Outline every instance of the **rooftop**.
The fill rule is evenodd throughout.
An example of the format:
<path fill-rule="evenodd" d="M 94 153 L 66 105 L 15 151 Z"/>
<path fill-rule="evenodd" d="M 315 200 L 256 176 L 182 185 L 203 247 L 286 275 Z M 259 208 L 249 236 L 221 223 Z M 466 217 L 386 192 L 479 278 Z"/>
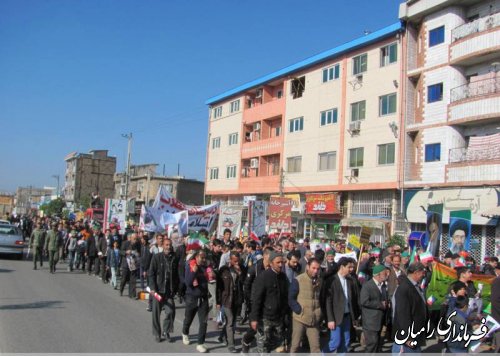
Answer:
<path fill-rule="evenodd" d="M 245 91 L 260 86 L 277 79 L 312 66 L 329 59 L 337 57 L 345 53 L 381 40 L 401 31 L 404 27 L 400 21 L 389 26 L 356 39 L 318 54 L 274 72 L 237 87 L 216 96 L 210 98 L 204 103 L 207 105 L 211 105 Z"/>

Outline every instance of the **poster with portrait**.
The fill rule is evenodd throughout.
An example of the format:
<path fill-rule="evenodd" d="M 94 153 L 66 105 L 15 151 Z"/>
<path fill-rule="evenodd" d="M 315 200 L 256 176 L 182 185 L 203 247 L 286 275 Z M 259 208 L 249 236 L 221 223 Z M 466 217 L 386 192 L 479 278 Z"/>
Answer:
<path fill-rule="evenodd" d="M 242 215 L 242 208 L 235 206 L 236 207 L 228 206 L 222 206 L 220 209 L 220 214 L 218 228 L 218 235 L 219 239 L 223 239 L 223 234 L 225 229 L 229 229 L 231 232 L 231 236 L 238 236 L 240 231 Z"/>
<path fill-rule="evenodd" d="M 423 246 L 434 258 L 439 258 L 439 254 L 442 234 L 442 224 L 443 204 L 433 204 L 428 206 L 427 211 L 426 230 L 425 237 L 423 242 Z"/>
<path fill-rule="evenodd" d="M 258 237 L 260 237 L 266 233 L 267 213 L 268 204 L 264 201 L 260 201 L 250 201 L 249 204 L 250 230 Z"/>
<path fill-rule="evenodd" d="M 453 253 L 458 253 L 462 251 L 470 251 L 471 229 L 471 210 L 459 210 L 450 212 L 449 237 L 449 250 Z"/>
<path fill-rule="evenodd" d="M 112 225 L 119 226 L 119 230 L 122 235 L 125 231 L 126 225 L 126 200 L 112 199 L 106 199 L 104 209 L 104 224 L 103 228 L 106 229 Z"/>

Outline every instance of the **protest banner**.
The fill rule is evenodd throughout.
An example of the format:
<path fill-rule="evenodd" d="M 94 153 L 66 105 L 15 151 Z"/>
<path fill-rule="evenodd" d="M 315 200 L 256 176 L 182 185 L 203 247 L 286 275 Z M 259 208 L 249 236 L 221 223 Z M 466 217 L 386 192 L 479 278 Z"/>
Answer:
<path fill-rule="evenodd" d="M 334 261 L 337 262 L 343 257 L 348 257 L 352 258 L 357 261 L 358 260 L 356 252 L 350 252 L 348 253 L 336 253 L 335 256 Z"/>
<path fill-rule="evenodd" d="M 319 194 L 306 194 L 306 199 L 305 210 L 306 214 L 319 214 L 317 215 L 326 214 L 338 214 L 337 194 L 333 193 Z"/>
<path fill-rule="evenodd" d="M 254 236 L 259 237 L 266 233 L 267 213 L 268 206 L 267 202 L 263 201 L 249 201 L 249 227 L 250 231 Z"/>
<path fill-rule="evenodd" d="M 105 199 L 104 209 L 103 228 L 104 230 L 111 227 L 109 226 L 112 224 L 119 226 L 119 230 L 122 235 L 125 231 L 126 225 L 126 200 L 112 199 Z"/>
<path fill-rule="evenodd" d="M 291 231 L 291 216 L 292 200 L 287 198 L 279 198 L 271 197 L 270 201 L 269 214 L 269 226 L 271 230 L 282 230 L 280 232 Z"/>
<path fill-rule="evenodd" d="M 433 270 L 432 277 L 427 289 L 426 294 L 429 298 L 433 297 L 434 302 L 430 306 L 430 310 L 439 310 L 441 306 L 446 299 L 448 289 L 451 283 L 457 280 L 457 275 L 456 270 L 438 262 L 433 263 Z M 490 302 L 491 294 L 491 285 L 495 277 L 494 276 L 478 274 L 472 274 L 471 278 L 477 289 L 479 284 L 483 284 L 482 291 L 483 304 L 486 305 Z"/>
<path fill-rule="evenodd" d="M 238 236 L 240 231 L 242 215 L 242 209 L 238 207 L 224 206 L 220 208 L 220 212 L 218 224 L 218 236 L 221 240 L 224 234 L 224 230 L 227 229 L 231 230 L 231 236 Z"/>
<path fill-rule="evenodd" d="M 352 234 L 348 236 L 347 243 L 347 249 L 354 252 L 359 253 L 361 246 L 360 237 L 356 235 Z"/>

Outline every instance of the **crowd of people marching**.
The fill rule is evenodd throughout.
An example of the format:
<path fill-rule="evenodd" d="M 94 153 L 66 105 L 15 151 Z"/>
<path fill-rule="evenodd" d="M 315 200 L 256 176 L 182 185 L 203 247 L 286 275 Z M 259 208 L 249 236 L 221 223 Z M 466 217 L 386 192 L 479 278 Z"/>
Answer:
<path fill-rule="evenodd" d="M 200 230 L 205 245 L 190 244 L 188 237 L 179 236 L 176 231 L 170 234 L 149 234 L 132 225 L 123 235 L 119 234 L 119 226 L 112 225 L 106 230 L 91 222 L 54 220 L 47 218 L 23 218 L 19 223 L 27 238 L 35 269 L 44 264 L 44 256 L 48 257 L 50 273 L 56 273 L 58 260 L 66 260 L 69 271 L 80 270 L 99 277 L 103 283 L 109 283 L 122 296 L 128 284 L 128 297 L 138 299 L 137 285 L 149 294 L 148 309 L 152 314 L 152 331 L 157 342 L 171 342 L 177 302 L 186 305 L 181 340 L 186 345 L 190 344 L 190 327 L 196 315 L 199 321 L 196 350 L 206 352 L 205 340 L 209 319 L 217 322 L 220 330 L 219 341 L 227 346 L 229 352 L 238 352 L 234 338 L 237 324 L 248 327 L 241 340 L 241 352 L 247 353 L 255 341 L 259 353 L 278 352 L 340 353 L 353 351 L 352 345 L 357 339 L 368 353 L 385 351 L 382 346 L 390 341 L 393 353 L 421 352 L 429 334 L 415 331 L 436 329 L 440 318 L 447 318 L 459 331 L 460 325 L 476 331 L 484 315 L 482 310 L 469 310 L 469 298 L 481 298 L 481 293 L 471 281 L 472 272 L 488 274 L 496 277 L 491 286 L 491 316 L 500 324 L 500 269 L 497 256 L 489 257 L 483 266 L 477 266 L 470 256 L 446 253 L 440 261 L 456 270 L 456 281 L 450 285 L 446 300 L 439 312 L 429 312 L 426 289 L 433 273 L 433 261 L 412 256 L 407 246 L 392 246 L 383 248 L 375 243 L 357 259 L 335 256 L 346 252 L 343 242 L 328 242 L 328 247 L 312 251 L 308 238 L 295 240 L 293 236 L 261 237 L 258 241 L 231 235 L 231 230 L 224 230 L 222 239 Z M 463 338 L 441 337 L 441 341 L 448 352 L 468 352 L 471 345 Z M 487 342 L 492 343 L 491 350 L 498 352 L 500 332 L 496 332 Z M 162 311 L 165 315 L 161 322 Z"/>

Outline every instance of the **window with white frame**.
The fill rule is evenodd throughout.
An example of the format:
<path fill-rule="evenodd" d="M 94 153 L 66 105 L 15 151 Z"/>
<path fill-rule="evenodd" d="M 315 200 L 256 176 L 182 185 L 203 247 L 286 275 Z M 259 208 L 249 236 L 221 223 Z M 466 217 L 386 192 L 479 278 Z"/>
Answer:
<path fill-rule="evenodd" d="M 218 178 L 219 172 L 219 168 L 215 167 L 216 168 L 210 168 L 210 180 L 217 180 Z"/>
<path fill-rule="evenodd" d="M 229 146 L 234 145 L 238 143 L 238 133 L 233 133 L 229 135 Z"/>
<path fill-rule="evenodd" d="M 363 167 L 364 151 L 364 147 L 359 147 L 361 148 L 357 148 L 349 149 L 349 168 L 352 168 Z"/>
<path fill-rule="evenodd" d="M 328 68 L 323 69 L 322 82 L 325 83 L 339 78 L 340 74 L 340 64 L 337 64 L 333 66 Z"/>
<path fill-rule="evenodd" d="M 362 73 L 367 71 L 367 53 L 357 56 L 352 59 L 353 63 L 353 75 L 361 74 Z"/>
<path fill-rule="evenodd" d="M 383 116 L 392 114 L 396 113 L 396 102 L 397 96 L 396 98 L 396 93 L 390 93 L 392 94 L 384 95 L 379 97 L 379 116 Z"/>
<path fill-rule="evenodd" d="M 230 104 L 230 112 L 232 113 L 236 112 L 240 110 L 240 99 L 233 101 Z"/>
<path fill-rule="evenodd" d="M 230 179 L 235 178 L 236 178 L 236 165 L 230 165 L 228 166 L 227 167 L 226 178 Z"/>
<path fill-rule="evenodd" d="M 212 139 L 212 149 L 215 149 L 220 148 L 221 139 L 220 137 L 216 137 Z"/>
<path fill-rule="evenodd" d="M 160 189 L 165 189 L 169 192 L 173 192 L 173 184 L 159 184 L 159 189 L 162 190 Z"/>
<path fill-rule="evenodd" d="M 288 157 L 287 160 L 287 173 L 294 173 L 301 172 L 301 162 L 302 158 L 301 156 L 297 156 L 295 157 Z"/>
<path fill-rule="evenodd" d="M 289 120 L 289 132 L 291 133 L 304 130 L 303 129 L 303 117 L 300 117 L 296 118 Z"/>
<path fill-rule="evenodd" d="M 380 51 L 380 66 L 383 67 L 393 63 L 397 62 L 397 43 L 393 43 L 388 45 L 381 48 Z"/>
<path fill-rule="evenodd" d="M 218 106 L 213 109 L 213 117 L 214 119 L 218 118 L 222 116 L 222 106 Z"/>
<path fill-rule="evenodd" d="M 378 145 L 378 164 L 381 165 L 393 165 L 395 162 L 395 143 L 388 143 L 390 144 L 386 144 Z"/>
<path fill-rule="evenodd" d="M 332 124 L 337 123 L 337 119 L 338 111 L 336 108 L 320 112 L 320 126 L 324 126 Z"/>
<path fill-rule="evenodd" d="M 336 168 L 336 153 L 337 152 L 334 151 L 330 152 L 319 153 L 318 164 L 318 170 L 321 171 L 326 171 L 335 170 Z"/>
<path fill-rule="evenodd" d="M 359 121 L 360 120 L 364 120 L 366 115 L 366 101 L 359 101 L 361 102 L 356 102 L 351 104 L 351 122 Z"/>

